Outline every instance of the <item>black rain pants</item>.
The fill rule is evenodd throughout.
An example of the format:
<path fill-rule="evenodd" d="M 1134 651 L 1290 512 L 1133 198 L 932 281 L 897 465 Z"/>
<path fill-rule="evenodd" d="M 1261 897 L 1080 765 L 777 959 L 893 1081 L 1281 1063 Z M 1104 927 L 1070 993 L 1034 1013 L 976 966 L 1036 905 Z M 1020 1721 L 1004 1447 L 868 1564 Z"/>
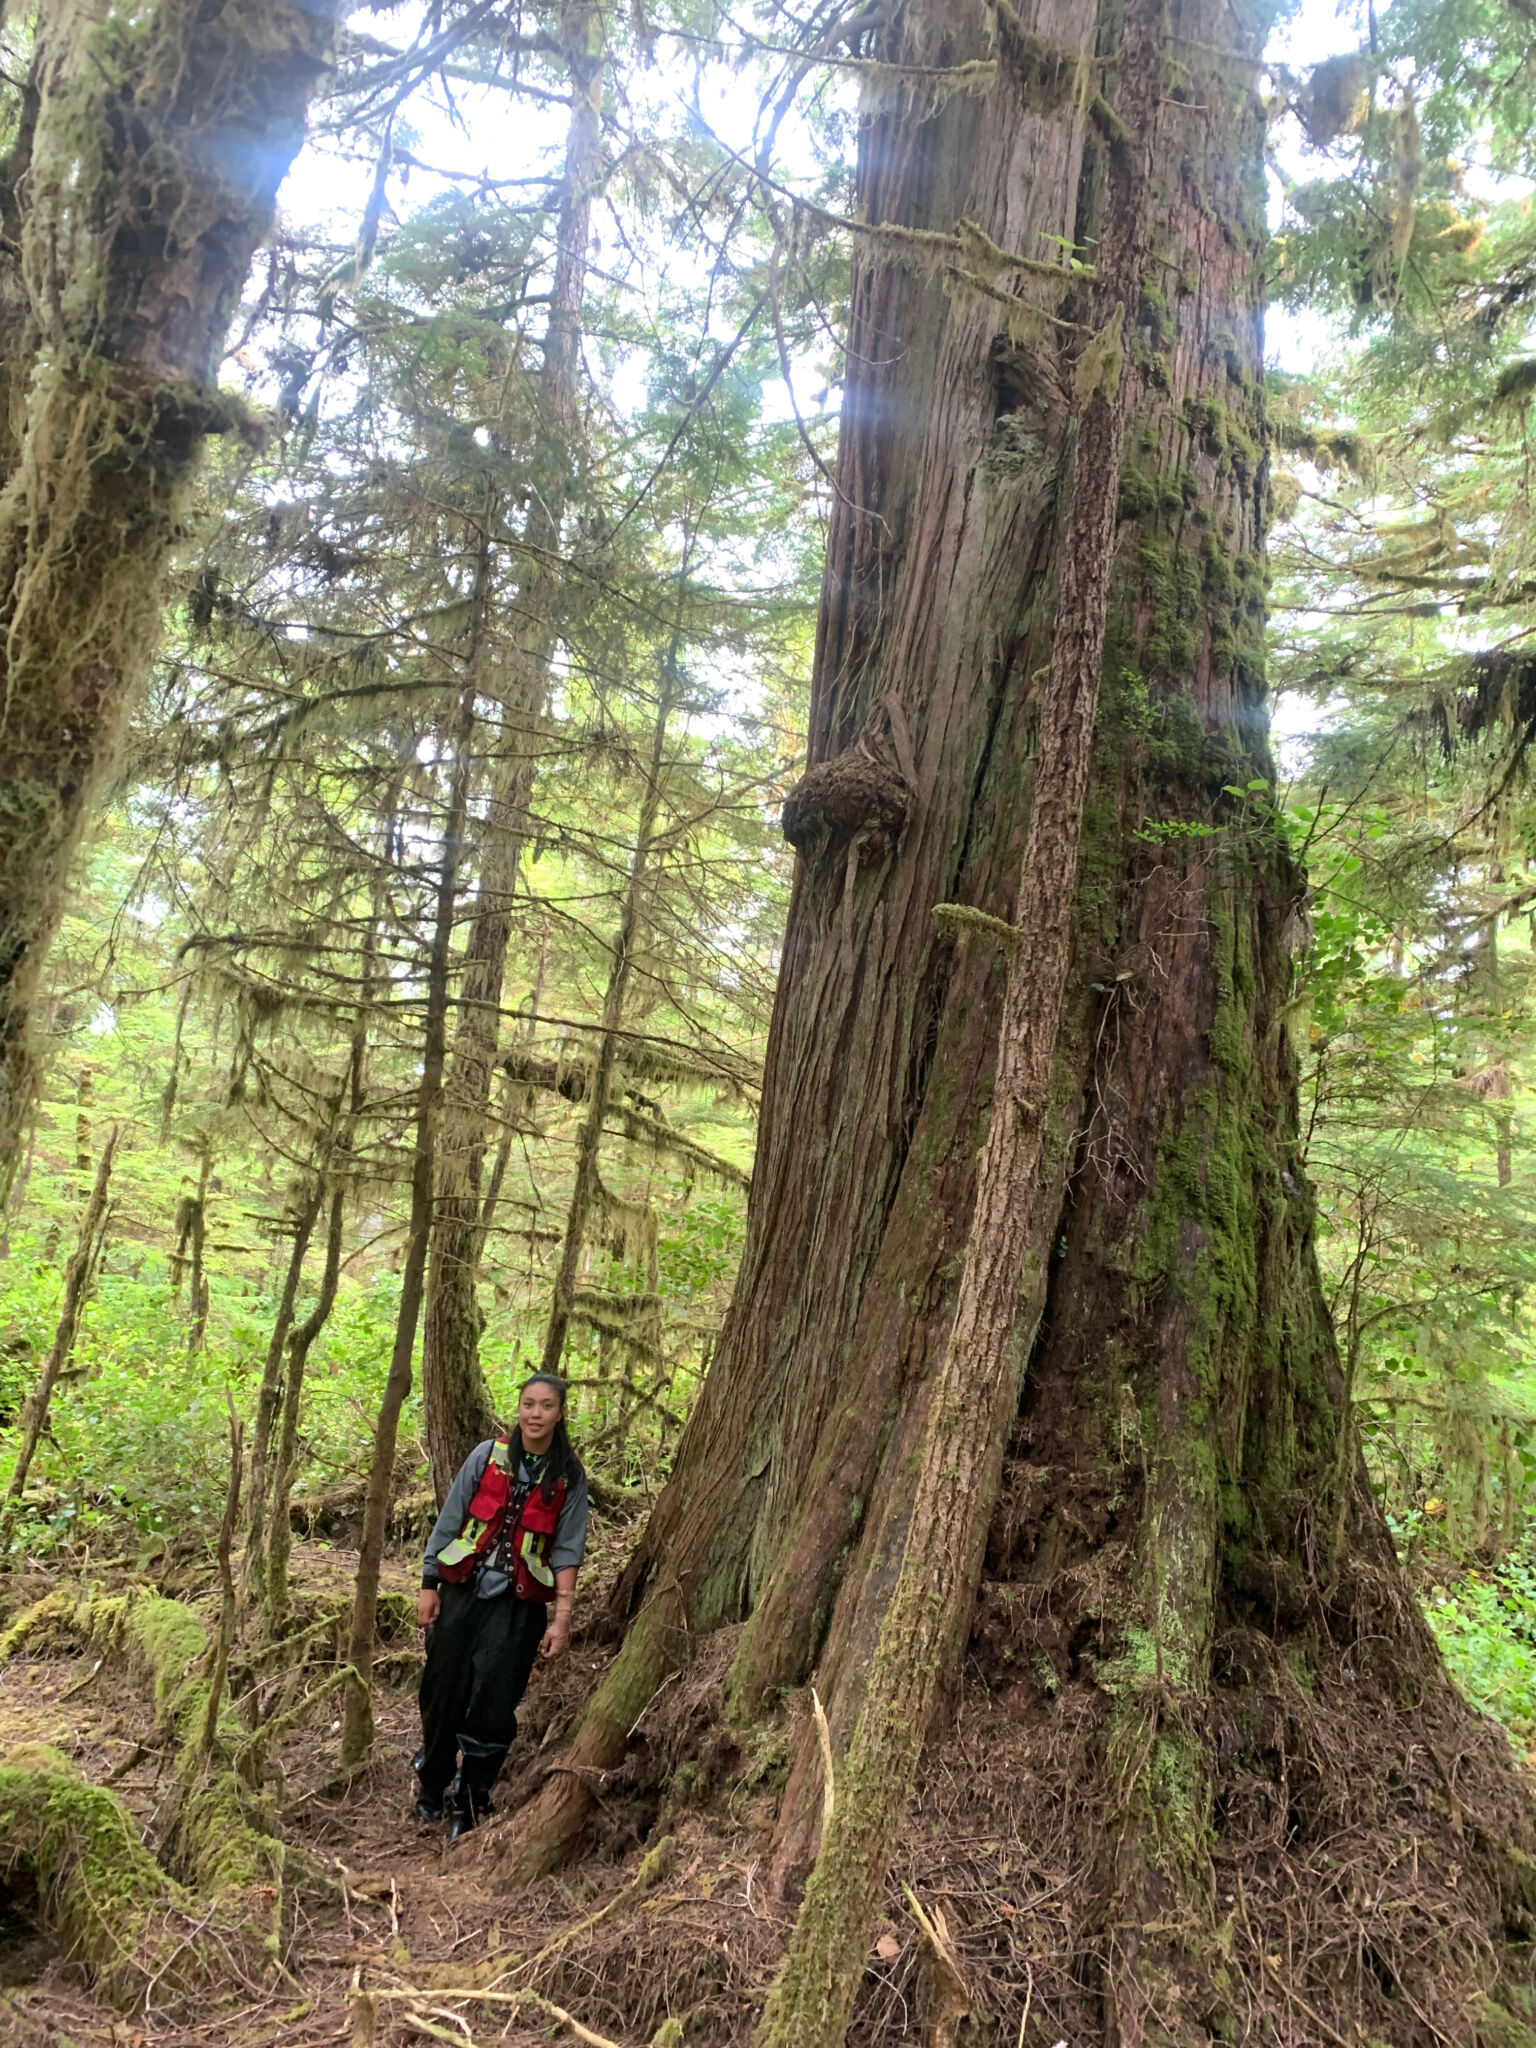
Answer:
<path fill-rule="evenodd" d="M 424 1795 L 440 1800 L 458 1771 L 460 1800 L 482 1812 L 488 1807 L 490 1792 L 517 1728 L 516 1709 L 526 1689 L 548 1619 L 545 1603 L 518 1599 L 511 1590 L 483 1600 L 472 1583 L 439 1585 L 440 1615 L 429 1633 L 419 1697 L 424 1741 L 415 1763 Z"/>

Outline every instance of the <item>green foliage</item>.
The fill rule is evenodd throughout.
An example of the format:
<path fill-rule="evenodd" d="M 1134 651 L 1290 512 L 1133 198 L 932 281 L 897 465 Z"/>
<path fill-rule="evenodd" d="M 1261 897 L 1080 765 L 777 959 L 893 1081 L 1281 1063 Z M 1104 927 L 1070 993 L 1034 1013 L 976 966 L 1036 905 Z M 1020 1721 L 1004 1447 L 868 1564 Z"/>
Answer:
<path fill-rule="evenodd" d="M 1521 1750 L 1536 1748 L 1536 1570 L 1526 1558 L 1506 1560 L 1496 1575 L 1472 1571 L 1451 1586 L 1433 1586 L 1425 1601 L 1427 1615 L 1453 1677 L 1472 1703 L 1504 1724 Z"/>

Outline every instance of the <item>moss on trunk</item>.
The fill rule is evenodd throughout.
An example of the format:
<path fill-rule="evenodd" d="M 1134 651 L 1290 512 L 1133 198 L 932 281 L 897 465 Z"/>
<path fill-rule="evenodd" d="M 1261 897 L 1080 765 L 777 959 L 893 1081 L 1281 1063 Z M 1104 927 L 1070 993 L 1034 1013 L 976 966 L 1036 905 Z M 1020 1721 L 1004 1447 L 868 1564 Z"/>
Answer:
<path fill-rule="evenodd" d="M 69 870 L 131 698 L 160 638 L 163 574 L 206 434 L 245 428 L 241 405 L 216 387 L 219 352 L 253 252 L 269 225 L 277 187 L 302 139 L 306 104 L 330 63 L 332 0 L 155 0 L 76 0 L 42 11 L 30 77 L 28 165 L 13 194 L 31 359 L 24 429 L 0 498 L 0 1123 L 0 1173 L 13 1158 L 30 1088 L 26 1022 Z M 7 360 L 7 386 L 19 388 L 17 365 Z"/>

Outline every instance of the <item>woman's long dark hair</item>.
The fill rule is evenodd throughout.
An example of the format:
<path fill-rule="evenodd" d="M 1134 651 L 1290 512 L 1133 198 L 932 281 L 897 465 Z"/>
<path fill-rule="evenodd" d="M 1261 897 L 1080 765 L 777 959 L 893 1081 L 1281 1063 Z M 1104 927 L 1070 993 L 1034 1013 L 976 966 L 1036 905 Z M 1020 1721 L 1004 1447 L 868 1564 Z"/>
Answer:
<path fill-rule="evenodd" d="M 557 1484 L 562 1478 L 569 1488 L 584 1477 L 584 1469 L 574 1448 L 566 1422 L 567 1383 L 556 1374 L 537 1372 L 528 1376 L 519 1387 L 519 1397 L 530 1385 L 541 1384 L 554 1388 L 560 1399 L 561 1409 L 539 1484 L 540 1494 L 546 1505 L 553 1500 Z M 524 1453 L 520 1427 L 515 1422 L 510 1432 L 509 1447 L 514 1475 Z"/>

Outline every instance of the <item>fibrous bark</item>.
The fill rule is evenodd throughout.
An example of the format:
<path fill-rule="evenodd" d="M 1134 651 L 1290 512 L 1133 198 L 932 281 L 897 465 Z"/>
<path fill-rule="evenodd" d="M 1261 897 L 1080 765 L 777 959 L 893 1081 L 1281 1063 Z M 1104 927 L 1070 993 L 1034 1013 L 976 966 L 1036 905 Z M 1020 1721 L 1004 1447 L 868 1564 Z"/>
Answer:
<path fill-rule="evenodd" d="M 10 191 L 26 308 L 2 307 L 8 344 L 19 327 L 28 367 L 24 425 L 10 449 L 0 499 L 0 1084 L 0 1173 L 10 1171 L 28 1093 L 27 1017 L 74 856 L 131 695 L 159 639 L 162 574 L 206 434 L 239 426 L 239 407 L 216 387 L 219 352 L 253 252 L 269 226 L 277 188 L 302 140 L 307 104 L 330 64 L 334 0 L 155 0 L 54 0 L 40 10 L 31 76 L 25 172 Z M 21 388 L 8 347 L 6 391 Z"/>
<path fill-rule="evenodd" d="M 941 1360 L 921 1400 L 914 1492 L 894 1582 L 864 1601 L 878 1616 L 877 1650 L 849 1747 L 844 1796 L 827 1814 L 811 1879 L 756 2039 L 765 2048 L 838 2048 L 848 2023 L 893 1852 L 936 1703 L 944 1696 L 969 1623 L 1024 1362 L 1016 1325 L 1027 1266 L 1040 1263 L 1038 1199 L 1058 1030 L 1071 961 L 1072 915 L 1110 598 L 1118 486 L 1137 374 L 1122 346 L 1126 306 L 1137 299 L 1150 233 L 1151 153 L 1160 90 L 1162 0 L 1128 0 L 1115 56 L 1123 83 L 1115 116 L 1126 133 L 1106 162 L 1089 333 L 1067 365 L 1074 402 L 1060 571 L 1014 930 L 1010 941 L 990 1117 L 952 1322 Z"/>

